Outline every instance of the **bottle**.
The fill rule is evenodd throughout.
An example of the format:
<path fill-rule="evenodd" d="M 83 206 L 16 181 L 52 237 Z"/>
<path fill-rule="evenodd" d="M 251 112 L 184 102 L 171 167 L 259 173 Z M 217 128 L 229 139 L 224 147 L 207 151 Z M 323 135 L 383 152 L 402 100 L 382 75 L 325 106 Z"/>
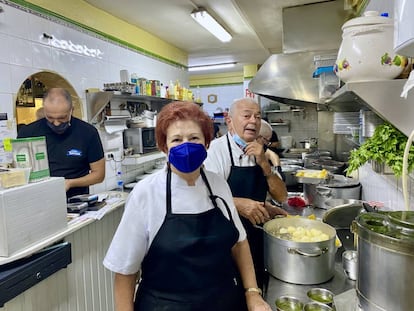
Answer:
<path fill-rule="evenodd" d="M 169 99 L 175 99 L 175 86 L 173 82 L 171 81 L 173 80 L 170 80 L 169 89 L 168 87 L 169 95 Z"/>
<path fill-rule="evenodd" d="M 123 172 L 119 171 L 117 173 L 117 191 L 123 192 L 124 190 L 124 182 L 122 178 L 122 173 Z"/>
<path fill-rule="evenodd" d="M 136 73 L 132 73 L 131 76 L 131 83 L 135 85 L 134 92 L 135 93 L 137 94 L 138 92 L 138 88 L 139 90 L 137 83 L 138 85 L 138 75 Z"/>
<path fill-rule="evenodd" d="M 195 101 L 195 102 L 200 103 L 201 103 L 201 95 L 200 88 L 198 85 L 197 87 Z"/>

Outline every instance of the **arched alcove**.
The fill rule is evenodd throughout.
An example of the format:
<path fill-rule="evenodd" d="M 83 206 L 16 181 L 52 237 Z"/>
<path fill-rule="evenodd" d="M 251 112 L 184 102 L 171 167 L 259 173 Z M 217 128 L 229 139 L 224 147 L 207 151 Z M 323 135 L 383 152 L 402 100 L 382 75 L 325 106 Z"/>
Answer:
<path fill-rule="evenodd" d="M 46 71 L 42 71 L 31 75 L 23 81 L 17 93 L 15 105 L 16 110 L 15 115 L 17 124 L 28 124 L 36 120 L 36 112 L 43 104 L 43 95 L 48 88 L 61 87 L 67 89 L 71 95 L 74 108 L 73 115 L 78 118 L 82 119 L 82 106 L 80 98 L 71 84 L 63 77 L 53 72 Z"/>

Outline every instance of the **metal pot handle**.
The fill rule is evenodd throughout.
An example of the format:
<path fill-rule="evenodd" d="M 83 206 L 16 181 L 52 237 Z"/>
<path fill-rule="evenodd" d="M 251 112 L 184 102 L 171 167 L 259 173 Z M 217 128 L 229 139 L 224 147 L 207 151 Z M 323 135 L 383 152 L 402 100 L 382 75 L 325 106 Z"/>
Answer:
<path fill-rule="evenodd" d="M 307 251 L 297 248 L 288 248 L 288 253 L 292 254 L 296 254 L 307 257 L 316 257 L 320 256 L 325 253 L 329 251 L 328 250 L 327 248 L 320 249 L 322 248 L 317 248 L 311 249 L 315 252 L 309 252 L 310 249 Z"/>
<path fill-rule="evenodd" d="M 317 194 L 318 194 L 324 197 L 329 197 L 327 198 L 331 197 L 332 193 L 332 191 L 329 187 L 321 186 L 316 186 L 316 190 Z"/>

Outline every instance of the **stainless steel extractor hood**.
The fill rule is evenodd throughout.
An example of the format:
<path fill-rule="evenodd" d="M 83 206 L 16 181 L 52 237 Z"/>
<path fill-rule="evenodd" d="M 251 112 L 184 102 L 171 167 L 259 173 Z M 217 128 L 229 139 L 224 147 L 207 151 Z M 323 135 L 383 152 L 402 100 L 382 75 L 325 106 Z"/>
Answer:
<path fill-rule="evenodd" d="M 315 70 L 314 57 L 318 55 L 337 54 L 340 45 L 342 32 L 341 28 L 347 17 L 347 13 L 344 9 L 344 0 L 337 0 L 287 8 L 283 10 L 283 54 L 272 54 L 261 67 L 254 78 L 249 82 L 249 91 L 282 103 L 301 106 L 320 103 L 319 94 L 318 79 L 314 79 L 312 75 Z"/>

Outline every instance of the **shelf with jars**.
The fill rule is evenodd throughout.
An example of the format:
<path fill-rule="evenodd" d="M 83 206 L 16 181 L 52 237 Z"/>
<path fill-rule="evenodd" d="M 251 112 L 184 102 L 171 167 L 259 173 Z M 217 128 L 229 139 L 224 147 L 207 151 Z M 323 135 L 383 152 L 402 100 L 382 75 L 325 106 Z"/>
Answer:
<path fill-rule="evenodd" d="M 108 111 L 108 105 L 112 102 L 117 102 L 119 106 L 128 111 L 131 117 L 133 117 L 139 114 L 144 110 L 160 111 L 163 106 L 178 99 L 165 98 L 163 97 L 142 95 L 109 91 L 102 91 L 86 90 L 87 118 L 88 122 L 95 123 L 99 115 Z M 201 107 L 204 103 L 197 102 Z"/>
<path fill-rule="evenodd" d="M 35 98 L 43 98 L 43 95 L 46 91 L 46 85 L 36 78 L 27 78 L 22 84 L 17 94 L 16 103 L 16 107 L 35 107 Z"/>

